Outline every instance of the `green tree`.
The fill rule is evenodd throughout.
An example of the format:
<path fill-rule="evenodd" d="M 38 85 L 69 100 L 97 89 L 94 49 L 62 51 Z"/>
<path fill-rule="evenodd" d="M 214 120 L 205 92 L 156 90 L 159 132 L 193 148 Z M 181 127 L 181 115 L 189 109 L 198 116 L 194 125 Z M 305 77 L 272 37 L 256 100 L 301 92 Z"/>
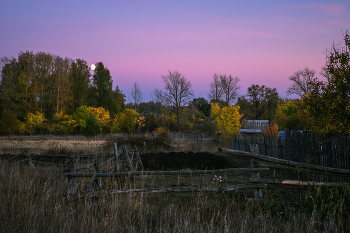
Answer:
<path fill-rule="evenodd" d="M 329 76 L 328 83 L 326 83 L 316 80 L 313 81 L 314 90 L 302 98 L 301 107 L 303 115 L 309 121 L 311 129 L 315 132 L 326 134 L 327 133 L 350 135 L 350 65 L 350 38 L 348 32 L 345 32 L 344 38 L 345 46 L 343 47 L 333 45 L 326 53 L 327 56 L 325 70 Z"/>
<path fill-rule="evenodd" d="M 61 112 L 66 113 L 70 111 L 74 107 L 73 100 L 73 95 L 71 87 L 72 83 L 69 77 L 70 75 L 70 70 L 72 62 L 72 59 L 67 58 L 63 58 L 59 56 L 54 56 L 54 70 L 52 75 L 53 77 L 52 88 L 54 101 L 53 103 L 55 106 L 55 113 L 59 113 Z"/>
<path fill-rule="evenodd" d="M 201 112 L 206 116 L 210 116 L 210 105 L 206 99 L 201 97 L 202 98 L 194 98 L 191 103 L 192 104 L 194 105 L 197 110 Z"/>
<path fill-rule="evenodd" d="M 110 111 L 111 117 L 114 117 L 114 115 L 119 113 L 125 110 L 125 105 L 126 97 L 124 93 L 120 90 L 118 84 L 113 92 L 113 94 L 114 102 L 113 100 L 114 106 Z"/>
<path fill-rule="evenodd" d="M 299 130 L 308 129 L 307 122 L 301 115 L 298 105 L 297 101 L 288 100 L 284 102 L 280 101 L 279 101 L 276 112 L 275 117 L 275 119 L 279 129 L 283 130 L 286 129 Z"/>
<path fill-rule="evenodd" d="M 43 52 L 39 52 L 34 55 L 35 62 L 34 69 L 35 75 L 33 85 L 34 91 L 37 98 L 40 111 L 44 114 L 46 118 L 51 118 L 53 114 L 53 107 L 54 109 L 52 86 L 53 78 L 52 74 L 54 69 L 53 56 L 49 54 Z"/>
<path fill-rule="evenodd" d="M 272 121 L 276 111 L 279 98 L 276 88 L 270 88 L 263 85 L 261 86 L 252 84 L 252 86 L 248 88 L 247 97 L 243 96 L 238 99 L 236 105 L 240 106 L 240 113 L 244 115 L 245 118 L 258 120 L 261 119 L 267 119 Z"/>
<path fill-rule="evenodd" d="M 23 121 L 25 117 L 27 112 L 33 112 L 38 110 L 37 99 L 38 99 L 34 92 L 33 86 L 35 73 L 34 72 L 34 54 L 31 52 L 25 52 L 27 53 L 20 52 L 18 58 L 18 62 L 16 58 L 11 58 L 5 57 L 1 58 L 2 65 L 1 72 L 0 91 L 0 95 L 1 111 L 6 110 L 11 112 L 15 114 L 17 118 Z"/>
<path fill-rule="evenodd" d="M 93 115 L 94 114 L 89 114 L 86 120 L 86 124 L 82 131 L 84 136 L 88 137 L 92 137 L 98 135 L 101 131 L 101 127 L 98 121 Z"/>
<path fill-rule="evenodd" d="M 89 86 L 90 82 L 90 69 L 85 60 L 81 59 L 76 59 L 76 60 L 72 62 L 70 68 L 69 77 L 71 84 L 70 86 L 73 97 L 73 110 L 70 112 L 72 113 L 78 108 L 83 105 L 87 104 Z"/>
<path fill-rule="evenodd" d="M 102 107 L 108 110 L 112 110 L 112 111 L 116 108 L 114 99 L 113 98 L 112 82 L 113 83 L 110 73 L 110 71 L 102 64 L 104 63 L 100 62 L 96 64 L 96 68 L 95 68 L 91 86 L 90 89 L 91 93 L 90 100 L 90 106 L 98 107 Z"/>

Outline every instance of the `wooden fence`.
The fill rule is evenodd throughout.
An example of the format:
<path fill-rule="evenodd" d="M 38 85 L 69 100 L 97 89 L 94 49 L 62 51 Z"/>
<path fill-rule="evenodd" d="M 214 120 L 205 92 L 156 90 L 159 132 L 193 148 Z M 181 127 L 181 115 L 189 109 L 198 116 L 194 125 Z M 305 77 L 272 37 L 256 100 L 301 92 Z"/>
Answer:
<path fill-rule="evenodd" d="M 66 176 L 68 178 L 67 197 L 66 201 L 72 200 L 88 196 L 94 196 L 104 194 L 129 193 L 130 192 L 145 192 L 149 193 L 160 192 L 182 192 L 205 191 L 225 191 L 236 190 L 242 188 L 254 188 L 254 189 L 266 187 L 266 184 L 251 183 L 230 185 L 217 187 L 211 186 L 203 186 L 201 185 L 197 187 L 192 185 L 191 186 L 175 187 L 152 188 L 144 189 L 125 189 L 103 190 L 101 179 L 106 177 L 113 178 L 147 175 L 163 175 L 208 174 L 236 172 L 247 171 L 255 174 L 261 171 L 266 171 L 270 168 L 257 168 L 253 167 L 245 168 L 233 168 L 210 170 L 189 170 L 167 171 L 144 171 L 141 159 L 136 147 L 130 156 L 125 145 L 121 146 L 121 150 L 117 150 L 117 143 L 114 144 L 115 151 L 115 155 L 106 161 L 104 162 L 95 161 L 89 164 L 77 166 L 75 164 L 74 157 L 71 156 L 69 160 Z M 83 177 L 88 177 L 92 178 L 90 187 L 87 188 L 84 192 L 78 193 L 76 192 L 77 178 L 81 178 Z M 101 173 L 100 168 L 108 164 L 112 165 L 113 169 L 109 172 Z M 127 170 L 128 171 L 121 171 L 120 166 L 122 160 Z M 95 172 L 79 172 L 86 169 L 93 169 Z M 140 165 L 141 171 L 137 171 L 137 167 L 135 165 L 134 160 L 136 160 L 136 165 Z M 98 187 L 98 191 L 92 192 L 96 187 Z M 262 194 L 258 197 L 261 198 Z"/>
<path fill-rule="evenodd" d="M 257 144 L 261 155 L 265 155 L 270 157 L 316 165 L 342 169 L 350 169 L 350 136 L 334 135 L 319 135 L 313 134 L 309 131 L 285 130 L 285 138 L 278 138 L 264 137 L 260 135 L 250 136 L 245 136 L 243 135 L 232 137 L 232 149 L 241 151 L 250 152 L 249 145 L 252 144 Z M 329 176 L 327 179 L 337 182 L 350 182 L 349 178 Z"/>
<path fill-rule="evenodd" d="M 318 174 L 327 175 L 331 174 L 334 177 L 343 178 L 343 182 L 339 182 L 340 179 L 336 180 L 336 182 L 331 182 L 325 181 L 321 182 L 313 180 L 304 181 L 296 180 L 281 179 L 269 178 L 260 178 L 260 172 L 252 172 L 250 182 L 255 183 L 262 183 L 265 185 L 272 184 L 295 185 L 305 185 L 328 186 L 350 186 L 350 183 L 345 183 L 344 180 L 349 180 L 350 174 L 350 170 L 348 169 L 335 168 L 304 163 L 281 159 L 259 154 L 259 144 L 251 144 L 249 147 L 250 152 L 241 151 L 223 148 L 219 148 L 219 151 L 225 153 L 245 156 L 250 158 L 250 167 L 255 168 L 262 167 L 274 169 L 285 169 L 294 170 L 300 172 L 314 173 Z M 261 188 L 254 188 L 254 197 L 257 201 L 262 199 L 262 192 Z"/>
<path fill-rule="evenodd" d="M 250 158 L 250 168 L 233 168 L 210 170 L 190 170 L 168 171 L 144 171 L 141 159 L 136 147 L 131 154 L 127 150 L 124 144 L 119 151 L 116 143 L 114 144 L 115 151 L 115 155 L 106 161 L 102 162 L 96 161 L 92 163 L 84 165 L 76 166 L 73 157 L 70 158 L 66 175 L 68 179 L 68 195 L 66 201 L 72 200 L 89 196 L 91 197 L 103 194 L 113 194 L 135 192 L 145 192 L 149 193 L 160 192 L 182 192 L 205 191 L 225 191 L 236 190 L 242 188 L 252 188 L 254 196 L 253 200 L 263 200 L 262 189 L 270 185 L 282 184 L 285 185 L 314 185 L 329 186 L 350 185 L 350 183 L 343 183 L 325 181 L 321 182 L 313 180 L 306 181 L 282 179 L 268 178 L 261 178 L 260 173 L 271 169 L 287 169 L 296 170 L 300 172 L 323 174 L 349 178 L 350 176 L 350 170 L 346 169 L 329 167 L 292 161 L 259 154 L 259 144 L 253 144 L 249 145 L 249 152 L 220 148 L 218 150 L 224 153 L 246 156 Z M 251 172 L 250 182 L 224 186 L 193 186 L 150 188 L 147 189 L 143 188 L 103 190 L 101 179 L 109 177 L 110 178 L 130 177 L 148 175 L 165 175 L 204 174 L 227 173 L 245 171 Z M 77 182 L 77 178 L 88 177 L 92 178 L 90 187 L 83 192 L 77 193 L 75 189 Z M 112 170 L 108 172 L 100 172 L 100 167 L 111 164 Z M 80 172 L 86 169 L 93 169 L 95 172 Z M 123 165 L 127 170 L 121 170 L 121 160 L 124 164 Z M 141 171 L 137 171 L 137 165 L 140 165 Z M 98 187 L 97 192 L 94 187 Z"/>

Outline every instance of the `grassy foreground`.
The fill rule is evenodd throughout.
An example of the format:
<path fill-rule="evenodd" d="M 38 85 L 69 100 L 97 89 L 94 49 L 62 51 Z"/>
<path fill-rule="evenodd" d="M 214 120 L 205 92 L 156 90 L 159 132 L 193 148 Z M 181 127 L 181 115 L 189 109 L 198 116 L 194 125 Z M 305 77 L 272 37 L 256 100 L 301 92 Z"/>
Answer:
<path fill-rule="evenodd" d="M 263 203 L 254 203 L 246 201 L 245 194 L 251 192 L 247 190 L 225 193 L 210 192 L 196 193 L 162 193 L 156 194 L 136 193 L 90 198 L 63 203 L 62 199 L 66 190 L 66 180 L 62 168 L 50 167 L 39 167 L 33 168 L 27 165 L 9 164 L 5 161 L 0 161 L 0 232 L 348 232 L 350 228 L 350 221 L 348 217 L 349 197 L 348 189 L 321 190 L 314 187 L 309 187 L 309 191 L 299 205 L 291 205 L 274 200 L 275 195 L 269 191 L 265 192 L 267 202 Z"/>

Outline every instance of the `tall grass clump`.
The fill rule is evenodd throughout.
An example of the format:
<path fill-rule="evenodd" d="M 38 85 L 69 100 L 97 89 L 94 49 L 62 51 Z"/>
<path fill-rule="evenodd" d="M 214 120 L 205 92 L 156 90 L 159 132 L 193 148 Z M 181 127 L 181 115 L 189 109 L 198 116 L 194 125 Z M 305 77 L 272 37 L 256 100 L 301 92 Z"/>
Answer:
<path fill-rule="evenodd" d="M 347 204 L 349 192 L 345 189 L 339 189 L 339 195 L 334 193 L 334 190 L 312 189 L 303 197 L 308 204 L 312 197 L 314 201 L 310 207 L 305 203 L 300 202 L 300 206 L 289 206 L 287 201 L 282 205 L 277 201 L 272 203 L 267 189 L 266 196 L 268 204 L 245 201 L 251 191 L 247 190 L 226 193 L 218 192 L 168 193 L 133 193 L 95 197 L 66 202 L 62 201 L 66 191 L 66 179 L 62 168 L 50 167 L 37 167 L 33 168 L 27 165 L 11 164 L 5 161 L 0 161 L 0 232 L 347 232 L 350 228 L 350 222 L 347 216 L 349 204 Z M 278 205 L 284 206 L 282 214 L 273 214 Z M 325 207 L 328 202 L 330 207 Z"/>

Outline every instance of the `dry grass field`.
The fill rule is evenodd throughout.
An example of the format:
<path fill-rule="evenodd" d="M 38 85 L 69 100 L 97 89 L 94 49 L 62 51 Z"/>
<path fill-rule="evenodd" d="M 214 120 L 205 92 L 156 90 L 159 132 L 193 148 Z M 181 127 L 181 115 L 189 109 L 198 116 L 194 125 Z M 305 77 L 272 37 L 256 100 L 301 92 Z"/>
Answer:
<path fill-rule="evenodd" d="M 252 190 L 246 189 L 227 192 L 182 192 L 162 193 L 132 192 L 123 194 L 105 195 L 79 199 L 68 202 L 63 201 L 67 193 L 67 179 L 64 175 L 64 166 L 37 164 L 34 168 L 25 163 L 17 163 L 4 157 L 0 161 L 0 232 L 186 232 L 349 232 L 350 226 L 349 210 L 350 204 L 350 193 L 349 188 L 338 188 L 296 187 L 288 188 L 277 186 L 264 190 L 265 202 L 254 202 L 246 200 L 252 196 Z M 193 185 L 197 185 L 201 182 L 207 185 L 223 185 L 212 179 L 213 175 L 207 174 L 198 177 L 186 176 L 151 176 L 127 177 L 121 181 L 114 179 L 107 178 L 103 180 L 103 188 L 108 189 L 118 188 L 125 189 Z M 168 158 L 161 158 L 162 153 L 147 153 L 141 155 L 146 167 L 156 169 L 160 166 L 165 170 L 193 168 L 200 166 L 195 157 L 205 158 L 209 165 L 221 159 L 231 167 L 246 167 L 248 163 L 247 159 L 236 156 L 223 156 L 218 154 L 211 157 L 204 157 L 203 153 L 187 153 L 188 161 L 177 165 Z M 24 141 L 20 142 L 1 140 L 1 147 L 5 144 L 8 148 L 23 145 L 21 148 L 34 147 L 49 150 L 56 147 L 55 142 L 65 146 L 65 150 L 73 153 L 76 148 L 77 155 L 84 150 L 108 151 L 112 148 L 101 141 L 70 141 L 64 145 L 65 141 L 53 142 Z M 243 173 L 233 174 L 221 174 L 225 185 L 244 181 L 251 173 Z M 92 178 L 82 178 L 78 190 L 84 190 Z M 202 145 L 187 145 L 189 149 L 196 148 L 201 152 Z M 178 156 L 168 152 L 167 156 Z M 219 162 L 216 166 L 221 166 Z"/>

